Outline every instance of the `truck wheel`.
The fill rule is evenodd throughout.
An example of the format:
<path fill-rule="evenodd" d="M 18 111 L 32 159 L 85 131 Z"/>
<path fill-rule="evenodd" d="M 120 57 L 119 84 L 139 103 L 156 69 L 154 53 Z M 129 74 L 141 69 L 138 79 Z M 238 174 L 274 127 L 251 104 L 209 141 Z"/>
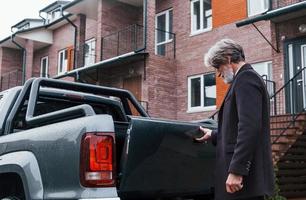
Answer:
<path fill-rule="evenodd" d="M 11 196 L 3 198 L 0 200 L 21 200 L 21 199 L 15 196 Z"/>

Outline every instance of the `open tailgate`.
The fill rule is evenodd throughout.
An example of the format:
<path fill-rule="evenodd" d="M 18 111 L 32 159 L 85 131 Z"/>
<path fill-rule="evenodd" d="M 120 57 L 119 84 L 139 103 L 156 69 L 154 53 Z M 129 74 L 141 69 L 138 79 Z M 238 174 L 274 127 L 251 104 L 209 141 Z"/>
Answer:
<path fill-rule="evenodd" d="M 212 193 L 215 158 L 215 148 L 210 142 L 206 144 L 195 143 L 192 138 L 201 136 L 199 129 L 199 124 L 143 118 L 132 118 L 126 139 L 121 164 L 121 173 L 120 195 L 123 199 L 124 197 L 133 198 L 144 198 L 184 196 L 204 195 Z M 211 127 L 208 123 L 207 128 L 217 128 Z"/>

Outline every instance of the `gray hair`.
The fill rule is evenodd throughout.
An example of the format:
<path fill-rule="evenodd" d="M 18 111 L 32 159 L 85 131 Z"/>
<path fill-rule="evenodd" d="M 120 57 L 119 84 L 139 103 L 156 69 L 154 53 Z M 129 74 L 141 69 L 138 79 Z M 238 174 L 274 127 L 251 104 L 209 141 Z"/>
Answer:
<path fill-rule="evenodd" d="M 219 68 L 221 65 L 228 64 L 230 58 L 230 62 L 237 63 L 241 61 L 245 61 L 245 57 L 243 49 L 238 43 L 230 39 L 223 39 L 219 41 L 208 50 L 204 57 L 204 62 L 205 66 Z"/>

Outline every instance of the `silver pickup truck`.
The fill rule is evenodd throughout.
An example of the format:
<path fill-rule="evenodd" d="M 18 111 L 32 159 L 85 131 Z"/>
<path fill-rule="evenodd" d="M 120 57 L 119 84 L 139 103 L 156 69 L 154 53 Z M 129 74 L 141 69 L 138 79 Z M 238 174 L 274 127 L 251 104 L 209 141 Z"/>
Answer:
<path fill-rule="evenodd" d="M 194 138 L 201 134 L 198 129 L 199 125 L 215 129 L 217 125 L 211 121 L 192 123 L 150 118 L 144 109 L 129 91 L 113 88 L 50 79 L 39 78 L 28 80 L 23 87 L 17 87 L 0 93 L 0 200 L 69 199 L 98 200 L 153 199 L 211 199 L 213 191 L 213 177 L 215 150 L 211 144 L 201 144 L 194 142 Z M 137 116 L 132 116 L 133 111 L 137 111 Z"/>

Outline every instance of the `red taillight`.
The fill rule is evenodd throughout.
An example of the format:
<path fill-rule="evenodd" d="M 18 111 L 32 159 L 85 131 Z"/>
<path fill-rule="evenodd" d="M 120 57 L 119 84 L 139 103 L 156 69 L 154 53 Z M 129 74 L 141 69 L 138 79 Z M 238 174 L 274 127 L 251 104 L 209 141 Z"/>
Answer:
<path fill-rule="evenodd" d="M 81 147 L 80 172 L 81 180 L 81 184 L 86 187 L 115 186 L 115 148 L 114 133 L 88 133 L 83 137 Z"/>

